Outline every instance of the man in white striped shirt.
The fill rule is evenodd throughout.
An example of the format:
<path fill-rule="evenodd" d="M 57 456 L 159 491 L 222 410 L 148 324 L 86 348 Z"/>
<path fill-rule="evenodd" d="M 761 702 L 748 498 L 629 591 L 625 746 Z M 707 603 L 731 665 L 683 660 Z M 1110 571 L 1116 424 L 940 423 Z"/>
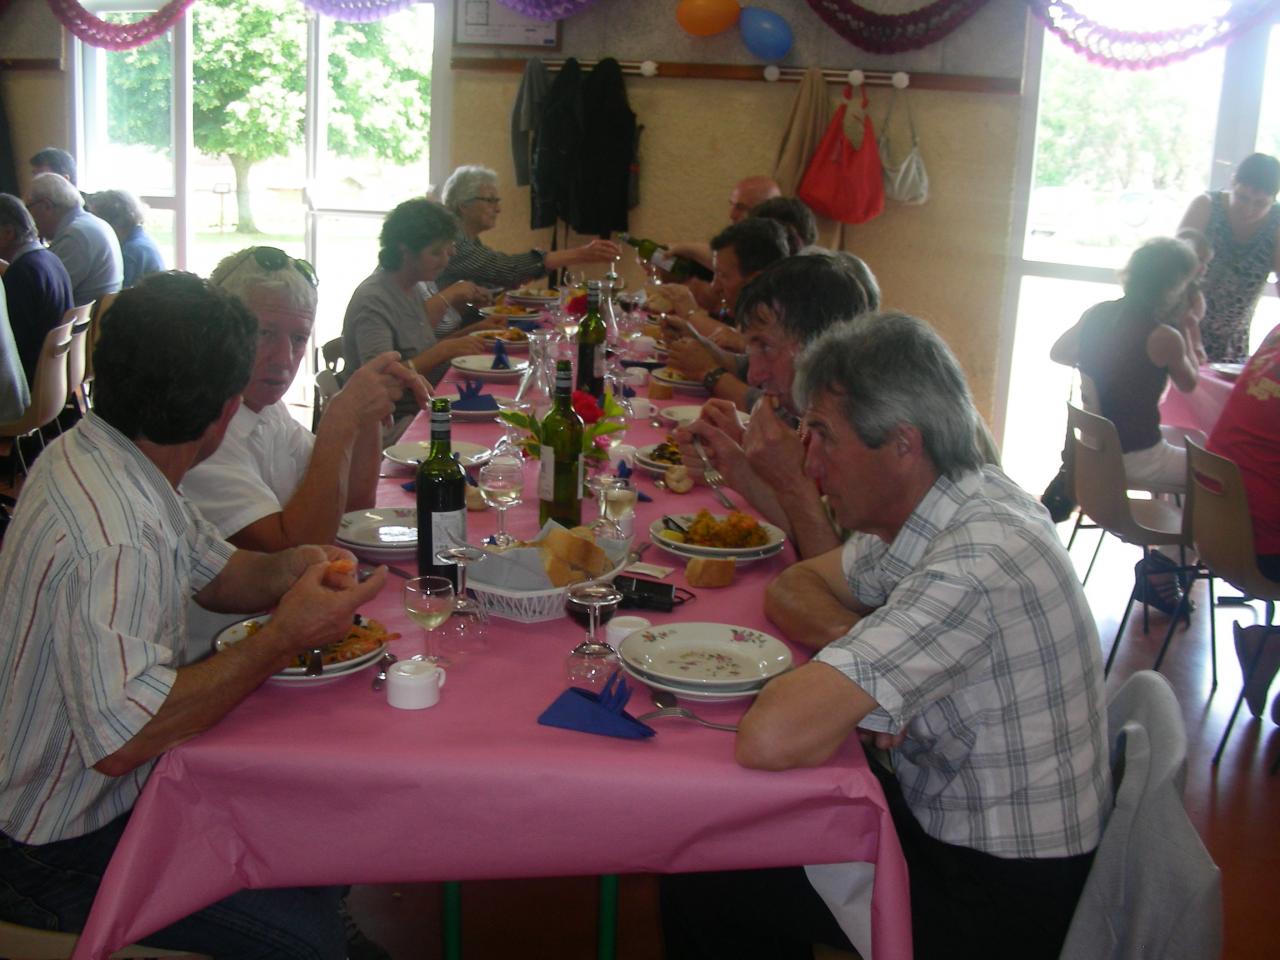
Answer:
<path fill-rule="evenodd" d="M 210 289 L 197 276 L 156 273 L 120 296 L 105 319 L 95 358 L 95 412 L 50 446 L 32 470 L 0 556 L 0 754 L 0 918 L 31 926 L 74 931 L 82 927 L 102 873 L 158 755 L 213 725 L 262 682 L 301 652 L 344 636 L 354 610 L 377 593 L 386 571 L 357 586 L 352 577 L 325 577 L 328 560 L 349 555 L 329 547 L 304 546 L 272 555 L 235 550 L 175 491 L 186 470 L 214 452 L 239 404 L 253 362 L 257 323 L 240 302 Z M 148 938 L 150 944 L 223 956 L 343 958 L 346 942 L 335 889 L 243 891 Z M 252 612 L 280 604 L 271 620 L 253 640 L 211 657 L 187 638 L 185 612 L 190 597 L 212 610 Z"/>

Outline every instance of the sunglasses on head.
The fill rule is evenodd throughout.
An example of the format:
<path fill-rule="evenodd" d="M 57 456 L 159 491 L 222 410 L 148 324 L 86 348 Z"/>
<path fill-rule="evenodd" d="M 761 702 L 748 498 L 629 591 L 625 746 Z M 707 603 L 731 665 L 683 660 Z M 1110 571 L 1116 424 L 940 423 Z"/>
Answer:
<path fill-rule="evenodd" d="M 302 259 L 294 258 L 279 248 L 264 246 L 258 246 L 246 251 L 237 267 L 250 256 L 264 271 L 273 272 L 285 269 L 291 265 L 313 288 L 318 287 L 318 279 L 313 267 L 310 263 Z"/>

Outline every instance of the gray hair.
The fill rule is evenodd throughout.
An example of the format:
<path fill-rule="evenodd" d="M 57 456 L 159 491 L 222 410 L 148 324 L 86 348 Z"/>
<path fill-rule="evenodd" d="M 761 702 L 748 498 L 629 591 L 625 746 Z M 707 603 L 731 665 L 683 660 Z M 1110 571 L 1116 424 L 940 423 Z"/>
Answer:
<path fill-rule="evenodd" d="M 58 173 L 44 172 L 36 175 L 32 178 L 29 196 L 32 201 L 45 200 L 49 202 L 55 207 L 68 210 L 83 207 L 83 199 L 76 187 Z"/>
<path fill-rule="evenodd" d="M 222 259 L 209 277 L 209 285 L 237 297 L 253 310 L 255 306 L 254 297 L 260 293 L 274 294 L 282 300 L 288 308 L 314 315 L 318 306 L 317 290 L 291 262 L 282 269 L 268 269 L 262 266 L 253 254 L 257 247 L 250 247 Z"/>
<path fill-rule="evenodd" d="M 979 420 L 966 380 L 953 353 L 930 326 L 911 315 L 893 313 L 867 314 L 834 326 L 809 344 L 797 360 L 793 391 L 797 409 L 806 409 L 820 393 L 840 396 L 843 416 L 867 447 L 879 448 L 899 425 L 911 425 L 920 432 L 925 450 L 938 472 L 952 479 L 983 465 L 975 438 Z"/>
<path fill-rule="evenodd" d="M 104 220 L 118 231 L 128 233 L 133 227 L 145 224 L 146 206 L 133 194 L 125 190 L 113 189 L 99 192 L 90 196 L 88 202 L 89 211 Z"/>
<path fill-rule="evenodd" d="M 15 228 L 17 242 L 22 245 L 39 239 L 37 227 L 30 213 L 21 199 L 13 195 L 5 193 L 0 193 L 0 227 L 11 226 Z"/>
<path fill-rule="evenodd" d="M 441 189 L 441 196 L 443 204 L 455 213 L 459 213 L 462 205 L 478 196 L 481 189 L 486 186 L 497 187 L 498 177 L 493 169 L 479 165 L 464 165 L 456 168 L 450 175 Z"/>

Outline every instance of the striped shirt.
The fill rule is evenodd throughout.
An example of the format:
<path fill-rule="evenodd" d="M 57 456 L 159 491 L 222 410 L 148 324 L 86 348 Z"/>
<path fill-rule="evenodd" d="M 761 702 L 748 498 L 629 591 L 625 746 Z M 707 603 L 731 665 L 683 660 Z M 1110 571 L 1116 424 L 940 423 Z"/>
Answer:
<path fill-rule="evenodd" d="M 543 253 L 535 249 L 522 254 L 506 254 L 489 248 L 478 238 L 459 237 L 454 255 L 437 281 L 442 288 L 460 280 L 467 280 L 486 287 L 516 288 L 528 281 L 543 276 L 547 273 Z"/>
<path fill-rule="evenodd" d="M 132 808 L 153 765 L 149 762 L 116 779 L 93 771 L 92 766 L 121 748 L 155 715 L 169 694 L 177 669 L 208 652 L 187 642 L 186 601 L 219 573 L 234 551 L 131 442 L 92 414 L 48 447 L 31 472 L 0 555 L 0 664 L 0 830 L 20 842 L 41 844 L 82 835 L 102 826 Z"/>
<path fill-rule="evenodd" d="M 992 466 L 951 481 L 940 477 L 890 545 L 867 533 L 854 534 L 844 547 L 843 568 L 856 598 L 874 611 L 817 655 L 869 693 L 879 705 L 860 725 L 873 731 L 906 731 L 908 737 L 895 753 L 895 770 L 909 805 L 925 831 L 939 840 L 1003 857 L 1038 858 L 1083 854 L 1097 846 L 1110 793 L 1101 657 L 1094 621 L 1071 563 L 1043 507 Z"/>

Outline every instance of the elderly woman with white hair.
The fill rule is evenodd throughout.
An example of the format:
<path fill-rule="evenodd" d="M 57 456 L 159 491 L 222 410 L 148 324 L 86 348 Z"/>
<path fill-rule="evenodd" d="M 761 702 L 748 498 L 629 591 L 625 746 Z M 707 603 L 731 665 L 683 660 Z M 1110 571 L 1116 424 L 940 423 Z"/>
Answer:
<path fill-rule="evenodd" d="M 309 345 L 317 304 L 317 280 L 311 265 L 274 247 L 250 247 L 221 261 L 208 283 L 240 298 L 258 320 L 259 330 L 255 364 L 241 404 L 216 452 L 187 473 L 181 489 L 230 542 L 244 549 L 274 551 L 298 545 L 331 543 L 345 511 L 373 506 L 381 451 L 380 428 L 404 393 L 422 402 L 430 395 L 424 380 L 401 363 L 397 352 L 385 352 L 359 367 L 327 406 L 314 436 L 294 420 L 281 400 L 293 381 Z"/>
<path fill-rule="evenodd" d="M 536 248 L 520 254 L 506 254 L 489 248 L 478 238 L 481 233 L 493 228 L 501 211 L 497 174 L 492 169 L 477 165 L 466 165 L 456 168 L 446 181 L 441 191 L 441 200 L 458 218 L 461 229 L 454 256 L 440 279 L 441 285 L 468 279 L 486 287 L 514 288 L 557 269 L 578 264 L 610 262 L 620 256 L 619 247 L 609 240 L 596 239 L 583 246 L 549 252 Z"/>
<path fill-rule="evenodd" d="M 164 258 L 154 241 L 144 230 L 146 207 L 134 194 L 124 190 L 112 189 L 93 194 L 88 198 L 87 205 L 90 212 L 105 221 L 115 233 L 119 241 L 123 262 L 123 288 L 130 288 L 145 276 L 165 269 Z"/>

